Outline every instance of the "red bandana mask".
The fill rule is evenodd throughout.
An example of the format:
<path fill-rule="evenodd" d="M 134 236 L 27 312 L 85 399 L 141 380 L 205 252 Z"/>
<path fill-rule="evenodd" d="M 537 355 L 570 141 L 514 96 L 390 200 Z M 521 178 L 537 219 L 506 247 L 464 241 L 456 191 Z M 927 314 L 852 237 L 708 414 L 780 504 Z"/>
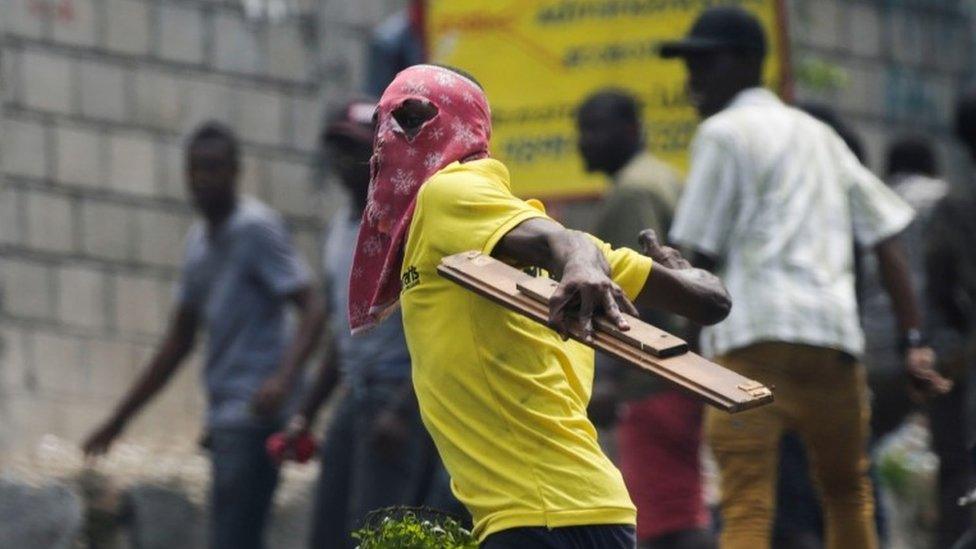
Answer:
<path fill-rule="evenodd" d="M 491 127 L 489 106 L 483 91 L 472 81 L 448 69 L 430 65 L 415 65 L 400 72 L 385 91 L 377 106 L 377 121 L 368 200 L 363 216 L 352 267 L 349 295 L 349 319 L 353 333 L 370 328 L 396 309 L 401 289 L 400 274 L 403 248 L 414 212 L 416 197 L 422 184 L 439 170 L 456 161 L 465 161 L 487 157 Z M 435 106 L 437 111 L 411 138 L 400 126 L 392 114 L 410 98 Z"/>

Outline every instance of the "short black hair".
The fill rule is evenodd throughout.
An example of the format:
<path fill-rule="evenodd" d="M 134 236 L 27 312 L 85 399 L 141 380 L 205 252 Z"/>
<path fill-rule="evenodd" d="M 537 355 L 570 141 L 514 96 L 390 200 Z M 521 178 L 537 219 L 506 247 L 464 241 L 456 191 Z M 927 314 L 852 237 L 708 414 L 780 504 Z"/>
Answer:
<path fill-rule="evenodd" d="M 905 136 L 894 141 L 888 146 L 887 153 L 886 176 L 890 177 L 896 174 L 921 174 L 931 177 L 939 176 L 939 170 L 935 152 L 929 140 L 921 136 Z"/>
<path fill-rule="evenodd" d="M 961 95 L 957 103 L 954 124 L 954 128 L 956 135 L 969 149 L 975 157 L 976 155 L 976 87 L 972 87 Z"/>
<path fill-rule="evenodd" d="M 219 142 L 224 144 L 227 148 L 230 159 L 236 166 L 239 162 L 239 140 L 231 128 L 224 123 L 214 120 L 210 120 L 201 124 L 190 136 L 186 143 L 187 151 L 205 142 Z"/>
<path fill-rule="evenodd" d="M 622 122 L 640 124 L 641 105 L 633 94 L 619 88 L 603 88 L 588 96 L 577 109 L 577 116 L 584 111 L 595 108 L 605 109 Z"/>
<path fill-rule="evenodd" d="M 435 66 L 446 69 L 466 78 L 476 84 L 478 88 L 484 91 L 483 85 L 469 72 L 460 68 L 444 64 L 434 63 L 429 63 L 430 65 Z"/>

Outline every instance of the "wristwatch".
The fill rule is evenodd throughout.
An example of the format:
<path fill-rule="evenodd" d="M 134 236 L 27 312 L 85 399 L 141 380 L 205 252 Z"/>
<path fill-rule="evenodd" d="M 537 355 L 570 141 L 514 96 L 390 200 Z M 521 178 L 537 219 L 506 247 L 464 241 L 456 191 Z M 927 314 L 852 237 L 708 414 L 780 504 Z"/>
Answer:
<path fill-rule="evenodd" d="M 911 328 L 902 334 L 902 336 L 899 345 L 903 353 L 909 349 L 922 347 L 927 345 L 927 340 L 921 331 L 916 328 Z"/>

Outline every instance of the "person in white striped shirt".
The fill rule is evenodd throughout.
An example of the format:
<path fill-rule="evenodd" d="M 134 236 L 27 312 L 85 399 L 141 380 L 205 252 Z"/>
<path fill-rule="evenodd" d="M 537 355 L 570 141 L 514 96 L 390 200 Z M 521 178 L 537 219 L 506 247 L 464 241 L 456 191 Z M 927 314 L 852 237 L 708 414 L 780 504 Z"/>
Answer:
<path fill-rule="evenodd" d="M 852 241 L 876 251 L 884 283 L 894 305 L 905 350 L 906 368 L 919 392 L 945 392 L 950 383 L 934 371 L 934 354 L 920 334 L 921 320 L 904 255 L 895 238 L 913 219 L 912 209 L 865 168 L 831 128 L 801 111 L 787 106 L 760 83 L 767 42 L 757 18 L 738 7 L 706 9 L 683 39 L 662 44 L 661 56 L 682 59 L 688 67 L 690 97 L 703 120 L 692 143 L 690 173 L 670 231 L 671 241 L 693 252 L 696 265 L 715 271 L 727 283 L 735 305 L 726 321 L 701 332 L 701 351 L 728 367 L 775 388 L 775 404 L 733 416 L 708 410 L 705 432 L 721 472 L 722 548 L 728 549 L 769 547 L 780 437 L 785 430 L 797 431 L 807 447 L 825 510 L 827 548 L 871 549 L 877 546 L 866 446 L 869 435 L 869 409 L 864 369 L 858 361 L 864 346 L 855 300 Z"/>

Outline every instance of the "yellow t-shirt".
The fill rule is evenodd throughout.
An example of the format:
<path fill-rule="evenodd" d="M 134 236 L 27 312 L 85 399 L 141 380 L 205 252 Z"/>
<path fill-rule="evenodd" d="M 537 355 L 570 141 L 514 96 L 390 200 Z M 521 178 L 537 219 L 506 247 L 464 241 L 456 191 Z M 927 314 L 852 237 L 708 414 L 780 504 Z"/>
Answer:
<path fill-rule="evenodd" d="M 546 216 L 540 202 L 520 200 L 511 194 L 508 171 L 500 161 L 485 159 L 462 164 L 452 163 L 429 179 L 421 188 L 407 241 L 401 273 L 405 282 L 401 297 L 405 333 L 412 360 L 413 379 L 422 417 L 452 478 L 452 491 L 474 516 L 474 533 L 480 539 L 499 530 L 525 526 L 555 527 L 592 524 L 634 524 L 636 512 L 620 474 L 598 445 L 596 431 L 585 414 L 593 382 L 593 351 L 579 343 L 562 341 L 555 332 L 456 285 L 435 273 L 441 257 L 474 249 L 488 254 L 503 235 L 526 219 Z M 651 269 L 651 259 L 625 248 L 614 250 L 597 240 L 607 255 L 614 279 L 632 299 L 642 288 Z"/>

